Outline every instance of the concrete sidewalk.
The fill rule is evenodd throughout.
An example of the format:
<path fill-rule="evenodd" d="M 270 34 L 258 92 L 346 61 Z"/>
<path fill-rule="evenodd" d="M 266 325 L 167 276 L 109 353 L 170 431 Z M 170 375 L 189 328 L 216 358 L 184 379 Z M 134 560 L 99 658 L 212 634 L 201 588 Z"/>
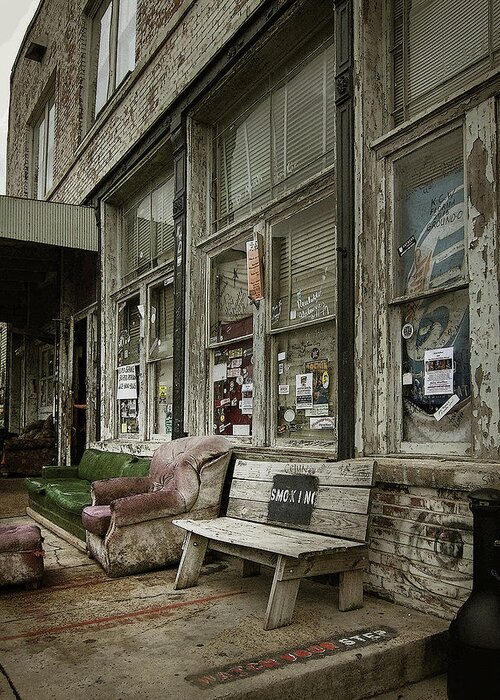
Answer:
<path fill-rule="evenodd" d="M 238 561 L 218 561 L 205 566 L 198 587 L 174 592 L 175 569 L 110 580 L 96 563 L 48 531 L 44 531 L 46 576 L 42 587 L 35 591 L 13 588 L 0 590 L 0 697 L 27 700 L 124 700 L 130 698 L 181 700 L 249 699 L 272 700 L 307 697 L 352 700 L 371 697 L 444 671 L 446 622 L 367 596 L 364 609 L 340 614 L 336 606 L 337 589 L 309 581 L 301 583 L 293 625 L 266 632 L 262 627 L 271 579 L 269 574 L 242 579 Z M 439 700 L 447 695 L 408 695 L 410 688 L 384 696 L 384 700 L 423 700 L 428 697 Z M 27 522 L 28 518 L 7 518 L 1 522 Z"/>

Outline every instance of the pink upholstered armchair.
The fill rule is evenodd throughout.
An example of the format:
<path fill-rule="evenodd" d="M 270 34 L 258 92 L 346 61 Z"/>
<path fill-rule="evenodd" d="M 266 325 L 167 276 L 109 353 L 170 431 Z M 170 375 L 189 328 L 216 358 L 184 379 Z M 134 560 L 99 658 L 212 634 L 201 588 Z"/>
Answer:
<path fill-rule="evenodd" d="M 231 455 L 231 444 L 223 436 L 182 438 L 161 445 L 154 453 L 148 477 L 122 477 L 92 482 L 93 505 L 83 509 L 82 517 L 89 554 L 99 562 L 110 576 L 116 577 L 176 565 L 180 561 L 183 533 L 170 522 L 175 518 L 205 519 L 218 516 L 225 475 Z"/>

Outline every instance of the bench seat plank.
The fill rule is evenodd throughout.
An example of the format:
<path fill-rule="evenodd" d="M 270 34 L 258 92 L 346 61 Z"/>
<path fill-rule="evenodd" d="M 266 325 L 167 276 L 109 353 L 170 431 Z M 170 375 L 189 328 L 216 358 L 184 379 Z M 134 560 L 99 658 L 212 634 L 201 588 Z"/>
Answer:
<path fill-rule="evenodd" d="M 174 520 L 173 524 L 210 540 L 219 541 L 250 548 L 255 547 L 257 542 L 259 549 L 279 555 L 296 558 L 300 558 L 313 553 L 317 555 L 331 554 L 362 546 L 359 542 L 353 542 L 348 540 L 333 538 L 309 532 L 298 531 L 290 529 L 227 517 L 222 517 L 212 520 Z"/>

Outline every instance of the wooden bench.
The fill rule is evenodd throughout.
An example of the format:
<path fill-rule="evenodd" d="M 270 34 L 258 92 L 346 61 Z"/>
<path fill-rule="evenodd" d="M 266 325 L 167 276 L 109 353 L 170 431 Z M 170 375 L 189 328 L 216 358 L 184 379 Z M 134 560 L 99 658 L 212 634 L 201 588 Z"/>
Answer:
<path fill-rule="evenodd" d="M 196 585 L 207 548 L 243 558 L 243 577 L 259 574 L 261 564 L 273 567 L 275 571 L 266 613 L 264 629 L 274 629 L 291 623 L 301 578 L 339 572 L 339 610 L 345 611 L 363 607 L 363 571 L 369 562 L 366 537 L 370 492 L 373 481 L 374 461 L 362 459 L 330 463 L 277 463 L 243 460 L 236 461 L 230 492 L 227 516 L 209 520 L 173 520 L 174 524 L 187 530 L 174 588 L 182 589 Z"/>

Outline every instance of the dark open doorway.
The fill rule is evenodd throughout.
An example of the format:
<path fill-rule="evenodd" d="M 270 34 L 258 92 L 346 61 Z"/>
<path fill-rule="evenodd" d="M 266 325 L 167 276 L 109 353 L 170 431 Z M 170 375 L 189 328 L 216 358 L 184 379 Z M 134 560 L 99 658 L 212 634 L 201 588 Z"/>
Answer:
<path fill-rule="evenodd" d="M 85 449 L 87 440 L 87 317 L 74 322 L 73 363 L 73 416 L 71 450 L 71 463 L 75 465 L 79 463 Z"/>

